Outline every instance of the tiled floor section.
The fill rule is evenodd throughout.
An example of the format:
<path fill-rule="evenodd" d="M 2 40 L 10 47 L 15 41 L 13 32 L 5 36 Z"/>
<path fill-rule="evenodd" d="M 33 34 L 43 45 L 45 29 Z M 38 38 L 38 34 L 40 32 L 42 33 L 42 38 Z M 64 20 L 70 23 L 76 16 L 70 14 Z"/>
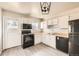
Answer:
<path fill-rule="evenodd" d="M 25 48 L 27 49 L 22 49 L 22 47 L 20 46 L 8 49 L 4 51 L 3 50 L 2 56 L 67 56 L 69 55 L 65 53 L 55 49 L 47 46 L 43 44 L 39 44 L 31 47 Z"/>

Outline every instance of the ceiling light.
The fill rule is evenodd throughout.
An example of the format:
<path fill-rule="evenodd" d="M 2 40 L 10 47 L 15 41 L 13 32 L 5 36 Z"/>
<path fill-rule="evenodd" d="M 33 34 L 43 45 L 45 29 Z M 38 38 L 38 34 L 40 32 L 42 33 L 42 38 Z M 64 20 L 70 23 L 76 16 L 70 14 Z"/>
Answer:
<path fill-rule="evenodd" d="M 40 2 L 40 3 L 42 14 L 48 14 L 50 10 L 51 2 Z"/>

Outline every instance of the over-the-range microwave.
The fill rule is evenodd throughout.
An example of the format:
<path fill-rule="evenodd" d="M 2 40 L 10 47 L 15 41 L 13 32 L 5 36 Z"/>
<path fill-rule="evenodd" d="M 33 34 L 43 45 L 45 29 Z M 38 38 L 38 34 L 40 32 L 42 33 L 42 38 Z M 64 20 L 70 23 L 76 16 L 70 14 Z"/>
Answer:
<path fill-rule="evenodd" d="M 32 29 L 32 24 L 22 24 L 22 29 Z"/>

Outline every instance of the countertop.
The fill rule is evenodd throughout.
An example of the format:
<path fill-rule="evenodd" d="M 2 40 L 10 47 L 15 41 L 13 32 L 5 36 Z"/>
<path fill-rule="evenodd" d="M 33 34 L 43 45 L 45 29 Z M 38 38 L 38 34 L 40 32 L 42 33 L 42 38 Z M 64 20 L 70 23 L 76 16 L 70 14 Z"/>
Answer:
<path fill-rule="evenodd" d="M 59 37 L 64 37 L 68 38 L 69 37 L 68 33 L 64 32 L 60 32 L 56 33 L 52 33 L 52 35 L 61 36 Z"/>
<path fill-rule="evenodd" d="M 34 32 L 34 34 L 39 35 L 52 35 L 57 36 L 64 37 L 68 38 L 69 37 L 69 33 L 65 32 L 62 32 L 50 33 L 38 32 Z"/>
<path fill-rule="evenodd" d="M 55 33 L 43 33 L 46 34 L 53 35 L 57 36 L 64 37 L 68 38 L 70 36 L 68 34 L 70 33 L 64 32 L 57 32 Z"/>

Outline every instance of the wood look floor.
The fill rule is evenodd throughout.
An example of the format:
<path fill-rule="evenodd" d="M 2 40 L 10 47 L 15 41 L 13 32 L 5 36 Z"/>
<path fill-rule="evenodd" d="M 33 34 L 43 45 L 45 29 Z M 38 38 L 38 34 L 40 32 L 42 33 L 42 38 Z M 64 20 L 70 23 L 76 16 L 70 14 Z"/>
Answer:
<path fill-rule="evenodd" d="M 41 44 L 37 44 L 39 45 L 32 46 L 25 49 L 21 49 L 23 48 L 20 46 L 8 49 L 3 51 L 2 55 L 0 56 L 67 56 L 69 55 L 61 51 L 55 49 L 47 46 L 48 45 Z"/>

